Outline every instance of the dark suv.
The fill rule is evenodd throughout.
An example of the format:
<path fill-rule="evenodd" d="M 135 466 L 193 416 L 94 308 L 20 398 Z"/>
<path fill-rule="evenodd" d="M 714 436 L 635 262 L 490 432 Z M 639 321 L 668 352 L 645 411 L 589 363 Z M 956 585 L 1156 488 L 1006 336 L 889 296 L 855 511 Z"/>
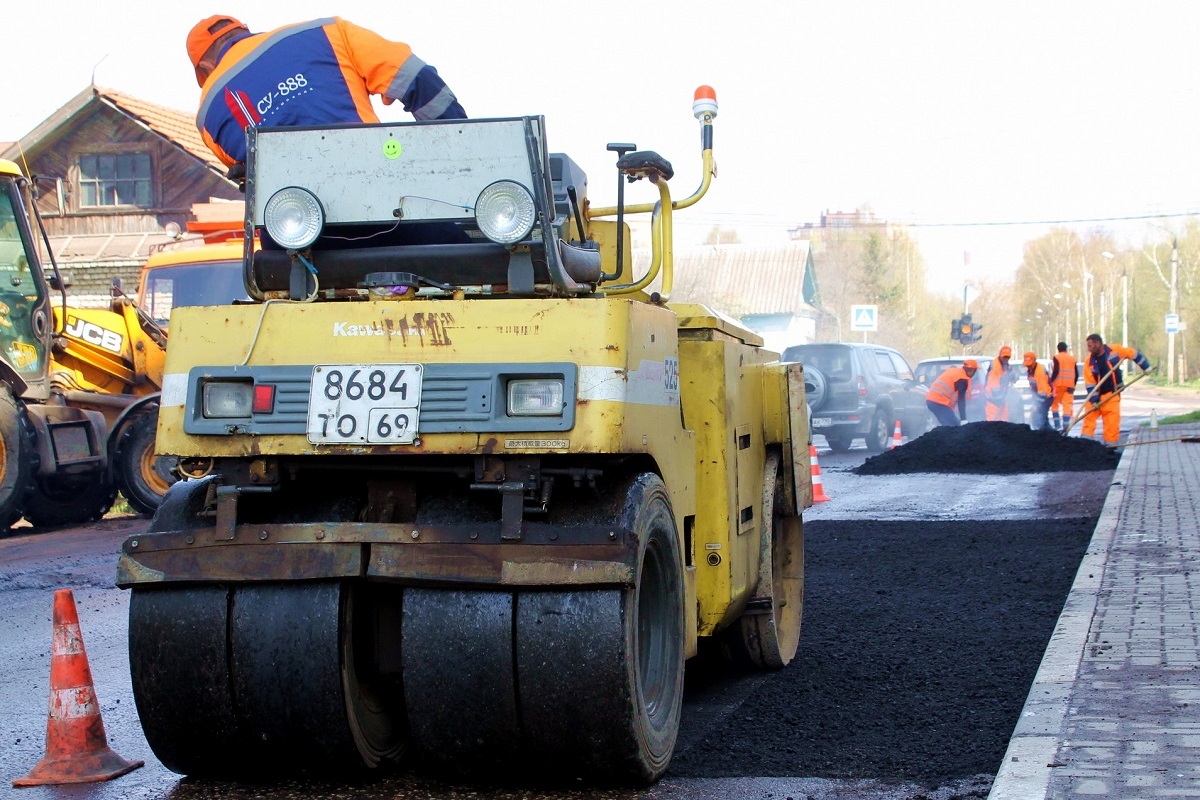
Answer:
<path fill-rule="evenodd" d="M 812 414 L 811 431 L 824 435 L 830 447 L 836 452 L 847 451 L 855 438 L 864 438 L 868 449 L 875 452 L 884 450 L 892 436 L 896 419 L 900 421 L 904 432 L 910 439 L 923 434 L 932 426 L 925 402 L 926 389 L 917 383 L 907 362 L 899 352 L 884 346 L 856 343 L 815 343 L 791 346 L 784 350 L 781 361 L 800 361 L 804 366 L 807 393 Z"/>

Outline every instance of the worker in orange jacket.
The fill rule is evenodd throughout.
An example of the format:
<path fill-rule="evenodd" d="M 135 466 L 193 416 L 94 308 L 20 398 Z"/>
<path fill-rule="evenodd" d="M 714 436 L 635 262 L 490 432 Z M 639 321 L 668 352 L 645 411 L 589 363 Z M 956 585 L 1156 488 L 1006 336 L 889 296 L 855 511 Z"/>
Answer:
<path fill-rule="evenodd" d="M 972 380 L 978 368 L 978 362 L 973 359 L 967 359 L 959 366 L 952 366 L 943 371 L 933 383 L 926 395 L 926 406 L 942 426 L 956 426 L 967 420 L 966 403 L 970 390 Z M 954 412 L 956 406 L 958 412 L 957 417 Z"/>
<path fill-rule="evenodd" d="M 1088 410 L 1083 419 L 1082 434 L 1086 437 L 1094 437 L 1097 421 L 1103 421 L 1103 439 L 1106 444 L 1114 444 L 1119 440 L 1120 424 L 1120 389 L 1124 385 L 1120 363 L 1128 358 L 1145 372 L 1152 368 L 1148 358 L 1138 350 L 1122 345 L 1106 345 L 1099 334 L 1093 332 L 1086 339 L 1089 355 L 1085 368 L 1085 382 L 1096 386 L 1096 391 L 1088 402 Z"/>
<path fill-rule="evenodd" d="M 389 41 L 371 31 L 334 16 L 285 26 L 267 33 L 251 33 L 245 24 L 230 16 L 216 15 L 198 22 L 187 35 L 186 47 L 202 92 L 197 122 L 204 143 L 229 167 L 246 162 L 245 129 L 252 126 L 296 126 L 379 122 L 371 103 L 371 95 L 380 95 L 385 106 L 397 100 L 418 120 L 465 119 L 465 111 L 433 67 L 418 58 L 407 44 Z"/>
<path fill-rule="evenodd" d="M 1049 426 L 1048 411 L 1054 396 L 1049 376 L 1045 369 L 1036 359 L 1036 352 L 1028 351 L 1023 354 L 1023 363 L 1026 369 L 1032 398 L 1030 414 L 1030 426 L 1035 430 L 1041 430 Z"/>
<path fill-rule="evenodd" d="M 999 349 L 998 355 L 989 366 L 985 388 L 985 412 L 987 421 L 1008 421 L 1008 393 L 1014 381 L 1014 377 L 1010 370 L 1009 363 L 1012 353 L 1011 346 L 1005 345 Z"/>
<path fill-rule="evenodd" d="M 1057 352 L 1054 356 L 1050 377 L 1051 384 L 1054 394 L 1051 406 L 1054 428 L 1060 431 L 1073 417 L 1074 390 L 1079 378 L 1079 366 L 1074 356 L 1069 352 L 1068 345 L 1064 342 L 1058 342 Z"/>

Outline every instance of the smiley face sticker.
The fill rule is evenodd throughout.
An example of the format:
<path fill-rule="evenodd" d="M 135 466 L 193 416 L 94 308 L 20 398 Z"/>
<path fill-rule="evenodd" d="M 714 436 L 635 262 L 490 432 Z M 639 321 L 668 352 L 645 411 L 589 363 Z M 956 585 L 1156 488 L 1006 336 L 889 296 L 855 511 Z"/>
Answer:
<path fill-rule="evenodd" d="M 386 158 L 390 160 L 394 160 L 400 156 L 402 151 L 402 146 L 397 140 L 389 138 L 383 143 L 383 152 Z"/>

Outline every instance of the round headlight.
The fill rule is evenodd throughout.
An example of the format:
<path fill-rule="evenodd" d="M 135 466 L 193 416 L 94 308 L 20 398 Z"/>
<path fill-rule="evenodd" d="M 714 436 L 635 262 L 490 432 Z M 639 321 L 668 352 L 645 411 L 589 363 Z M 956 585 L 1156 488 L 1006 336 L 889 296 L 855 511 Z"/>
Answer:
<path fill-rule="evenodd" d="M 276 192 L 267 202 L 264 212 L 264 224 L 271 239 L 284 248 L 296 250 L 308 247 L 317 239 L 323 229 L 325 218 L 324 211 L 317 197 L 307 190 L 299 187 L 286 187 Z"/>
<path fill-rule="evenodd" d="M 475 216 L 480 229 L 490 240 L 502 244 L 512 244 L 525 238 L 533 228 L 535 212 L 533 197 L 522 185 L 511 181 L 502 180 L 489 185 L 478 196 L 475 206 Z"/>

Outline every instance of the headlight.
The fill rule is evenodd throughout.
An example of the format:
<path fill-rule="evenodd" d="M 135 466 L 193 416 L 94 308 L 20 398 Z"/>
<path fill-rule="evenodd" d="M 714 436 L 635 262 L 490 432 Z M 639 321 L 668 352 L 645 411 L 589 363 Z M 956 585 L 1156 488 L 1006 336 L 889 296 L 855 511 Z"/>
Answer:
<path fill-rule="evenodd" d="M 512 244 L 525 238 L 533 228 L 535 212 L 533 197 L 522 185 L 511 181 L 502 180 L 489 185 L 479 195 L 475 204 L 476 221 L 481 231 L 492 241 L 502 244 Z"/>
<path fill-rule="evenodd" d="M 276 192 L 267 202 L 264 212 L 264 223 L 268 233 L 275 242 L 286 249 L 298 250 L 309 246 L 318 238 L 324 226 L 325 218 L 324 211 L 317 197 L 307 190 L 299 187 L 286 187 Z"/>
<path fill-rule="evenodd" d="M 208 418 L 247 418 L 251 416 L 253 397 L 253 385 L 248 382 L 208 382 L 202 387 L 202 399 L 203 417 Z"/>
<path fill-rule="evenodd" d="M 564 389 L 562 380 L 557 378 L 513 380 L 509 382 L 507 408 L 509 416 L 561 416 L 563 412 Z"/>

